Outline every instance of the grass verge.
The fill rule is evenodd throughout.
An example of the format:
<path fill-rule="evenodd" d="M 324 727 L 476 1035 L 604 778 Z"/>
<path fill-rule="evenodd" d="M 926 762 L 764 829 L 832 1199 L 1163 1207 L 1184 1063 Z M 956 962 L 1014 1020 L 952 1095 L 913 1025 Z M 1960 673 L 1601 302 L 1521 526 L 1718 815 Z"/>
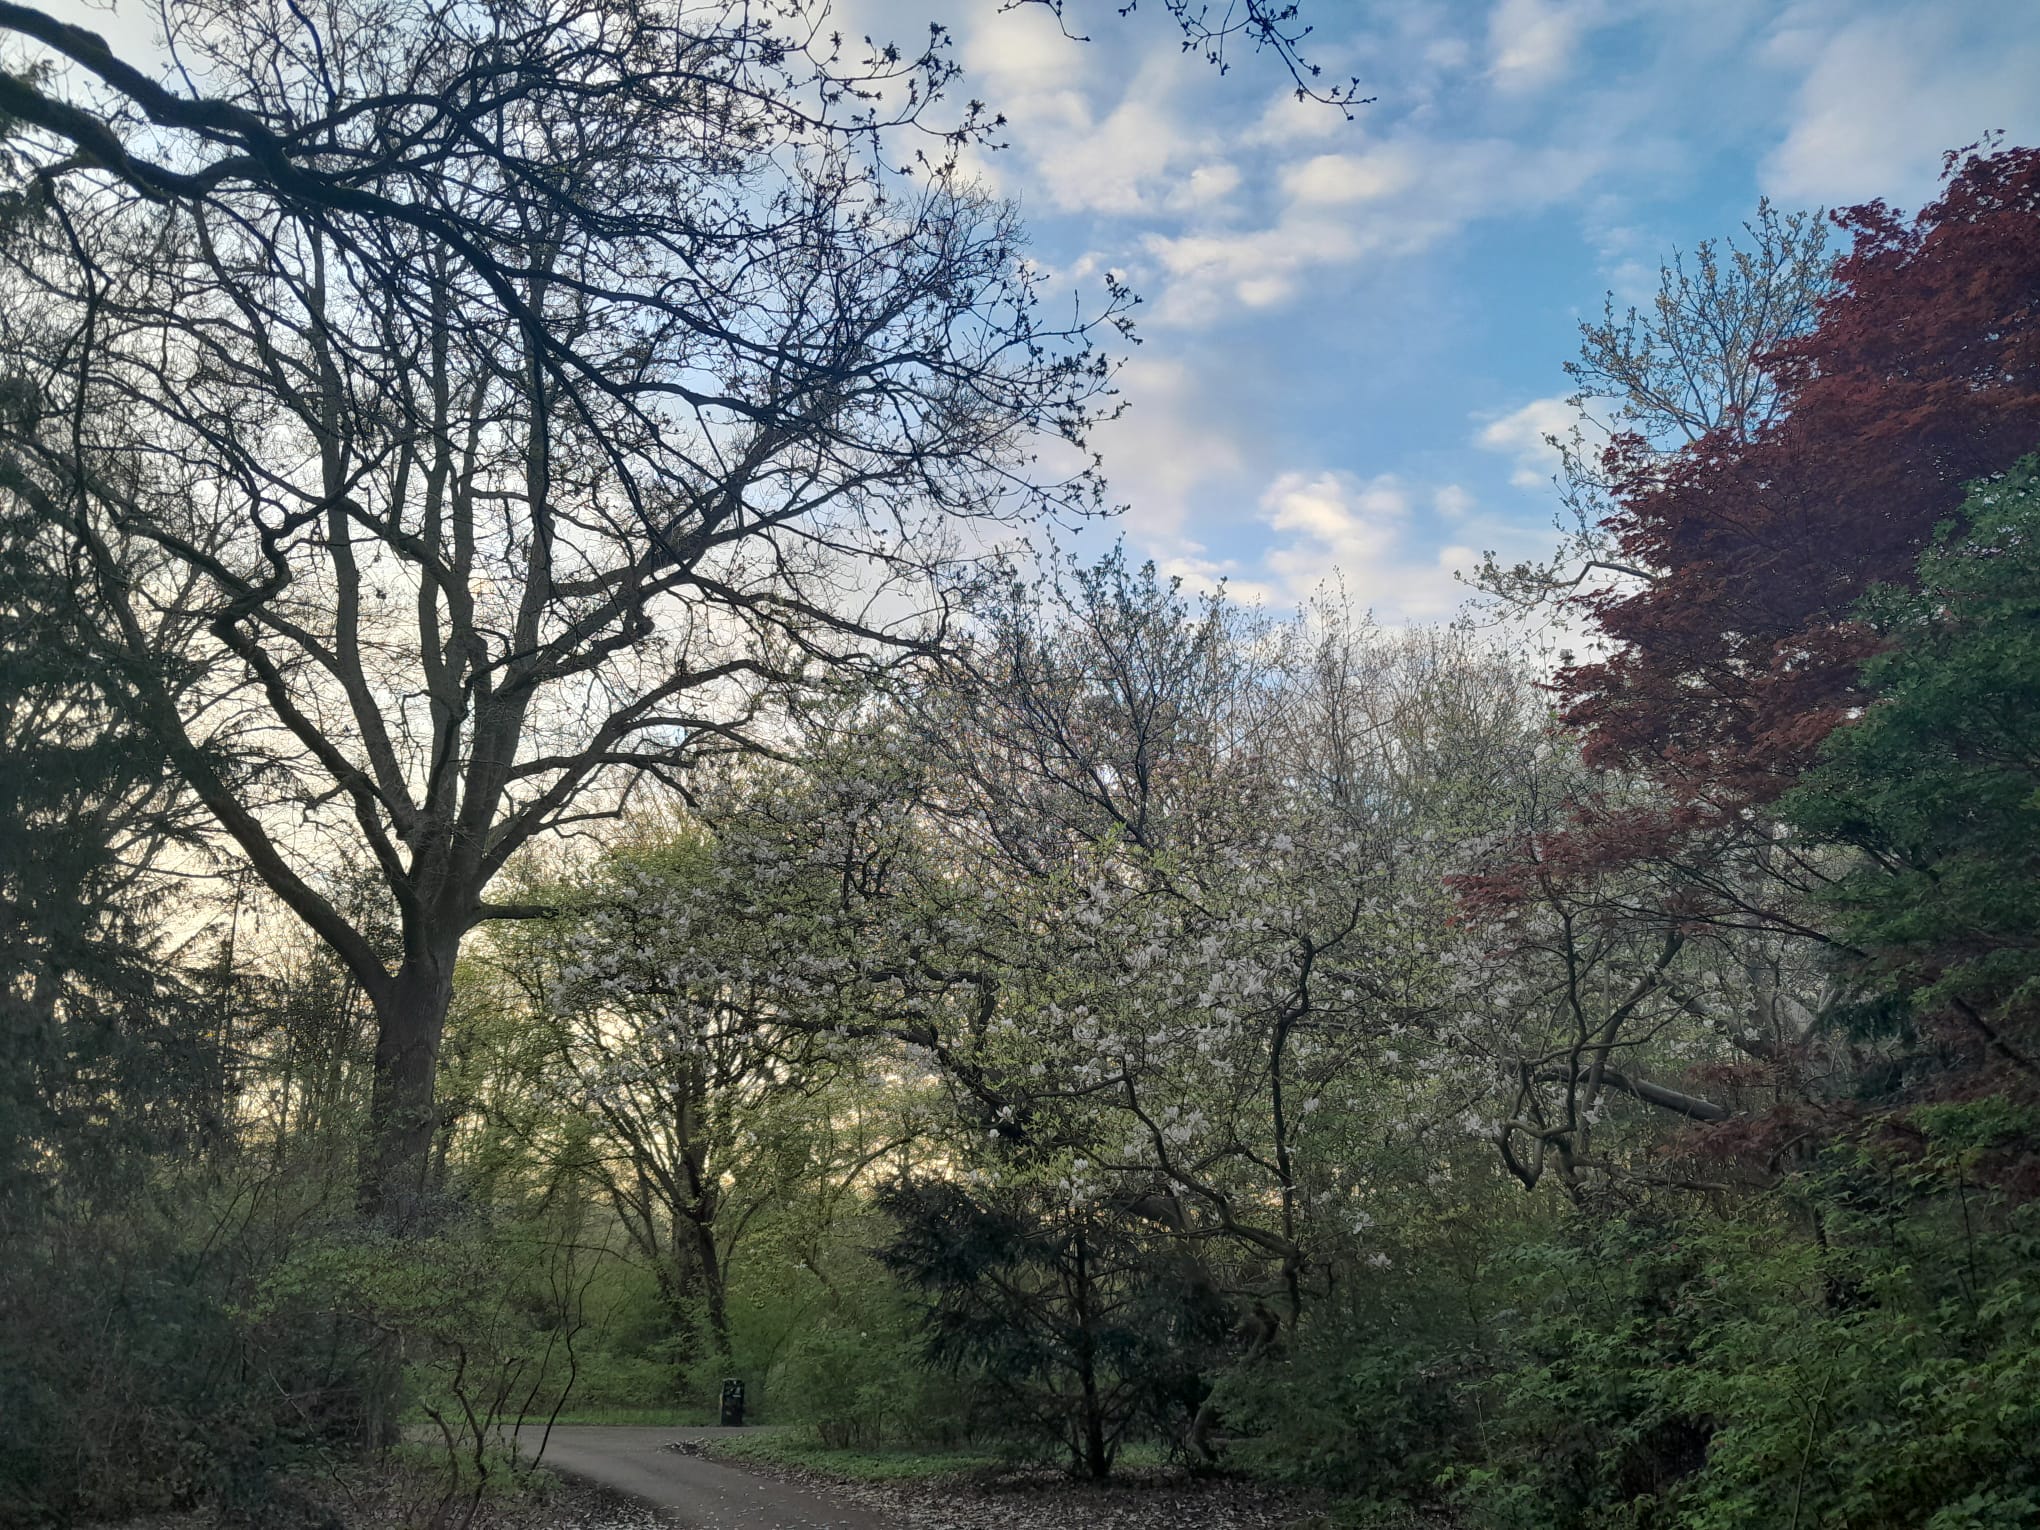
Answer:
<path fill-rule="evenodd" d="M 661 1427 L 705 1427 L 717 1423 L 714 1413 L 703 1408 L 665 1407 L 630 1408 L 626 1407 L 566 1409 L 551 1421 L 560 1425 L 631 1425 Z M 528 1417 L 523 1421 L 526 1426 L 544 1426 L 548 1421 L 547 1416 Z"/>
<path fill-rule="evenodd" d="M 836 1449 L 823 1445 L 812 1433 L 796 1426 L 765 1426 L 739 1434 L 720 1435 L 704 1444 L 710 1454 L 738 1461 L 803 1470 L 854 1481 L 887 1482 L 926 1480 L 1000 1465 L 1002 1457 L 987 1451 L 894 1449 Z"/>

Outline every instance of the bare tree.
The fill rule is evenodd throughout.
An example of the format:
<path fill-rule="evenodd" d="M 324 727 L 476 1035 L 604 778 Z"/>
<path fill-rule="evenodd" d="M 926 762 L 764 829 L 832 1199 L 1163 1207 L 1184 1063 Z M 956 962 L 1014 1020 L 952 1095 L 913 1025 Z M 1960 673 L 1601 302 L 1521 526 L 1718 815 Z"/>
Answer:
<path fill-rule="evenodd" d="M 487 901 L 490 881 L 533 838 L 618 812 L 633 783 L 760 740 L 772 690 L 929 645 L 972 571 L 954 528 L 1094 505 L 1090 470 L 1042 475 L 1030 442 L 1045 433 L 1078 447 L 1110 373 L 1091 341 L 1124 299 L 1047 323 L 1010 214 L 949 175 L 944 155 L 975 128 L 922 129 L 952 70 L 938 53 L 845 65 L 802 6 L 527 0 L 495 5 L 186 1 L 162 12 L 182 89 L 158 85 L 112 57 L 101 40 L 18 5 L 0 5 L 0 25 L 49 44 L 106 87 L 74 101 L 19 75 L 0 78 L 0 106 L 33 130 L 12 191 L 50 211 L 0 272 L 0 335 L 19 399 L 0 440 L 0 490 L 65 531 L 108 614 L 96 654 L 128 686 L 128 703 L 261 879 L 341 957 L 378 1016 L 372 1122 L 360 1183 L 364 1210 L 408 1222 L 426 1184 L 437 1054 L 462 937 L 480 921 L 534 912 Z M 368 856 L 387 891 L 402 938 L 389 961 L 324 885 L 336 851 Z"/>
<path fill-rule="evenodd" d="M 1237 50 L 1273 55 L 1291 77 L 1297 98 L 1335 107 L 1351 116 L 1353 107 L 1372 103 L 1373 97 L 1361 98 L 1358 78 L 1327 79 L 1321 66 L 1312 61 L 1307 45 L 1314 28 L 1304 20 L 1304 6 L 1297 0 L 1230 0 L 1214 5 L 1211 0 L 1159 0 L 1159 8 L 1178 26 L 1183 52 L 1197 54 L 1221 73 L 1229 72 Z M 1082 36 L 1070 29 L 1076 16 L 1087 8 L 1087 0 L 1003 0 L 1003 9 L 1034 5 L 1047 9 L 1070 37 Z M 1138 0 L 1109 0 L 1122 18 L 1138 9 Z"/>
<path fill-rule="evenodd" d="M 1470 582 L 1512 608 L 1541 606 L 1609 580 L 1649 582 L 1654 572 L 1627 563 L 1610 545 L 1601 524 L 1616 507 L 1604 452 L 1613 442 L 1653 460 L 1718 431 L 1744 441 L 1770 421 L 1782 404 L 1772 366 L 1778 348 L 1810 330 L 1830 284 L 1833 261 L 1826 219 L 1818 212 L 1780 212 L 1765 199 L 1744 229 L 1748 242 L 1701 240 L 1689 258 L 1677 250 L 1660 268 L 1657 290 L 1647 312 L 1632 305 L 1620 311 L 1609 293 L 1601 320 L 1582 323 L 1580 353 L 1564 367 L 1574 390 L 1565 403 L 1578 414 L 1575 424 L 1545 440 L 1559 455 L 1559 547 L 1549 560 L 1503 567 L 1489 551 Z"/>

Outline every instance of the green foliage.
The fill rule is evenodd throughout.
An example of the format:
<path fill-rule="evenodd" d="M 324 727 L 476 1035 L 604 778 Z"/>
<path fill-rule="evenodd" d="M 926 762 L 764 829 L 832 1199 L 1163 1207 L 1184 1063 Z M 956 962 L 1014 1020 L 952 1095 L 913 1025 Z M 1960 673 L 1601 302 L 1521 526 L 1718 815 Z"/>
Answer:
<path fill-rule="evenodd" d="M 1865 668 L 1864 683 L 1875 698 L 1859 720 L 1831 735 L 1819 764 L 1784 801 L 1787 816 L 1808 836 L 1858 849 L 1863 858 L 1832 892 L 1843 937 L 1864 953 L 1868 969 L 1912 1009 L 1929 1016 L 1952 1016 L 1989 1036 L 2027 1031 L 2040 1007 L 2040 950 L 2031 938 L 2040 918 L 2040 465 L 2030 458 L 2003 476 L 1975 486 L 1960 521 L 1946 526 L 1919 564 L 1917 589 L 1877 589 L 1861 612 L 1891 646 Z M 2017 1043 L 1999 1038 L 1999 1062 Z"/>
<path fill-rule="evenodd" d="M 1375 1303 L 1365 1302 L 1317 1313 L 1296 1333 L 1285 1354 L 1242 1366 L 1220 1379 L 1214 1396 L 1225 1428 L 1239 1436 L 1227 1462 L 1253 1472 L 1376 1500 L 1429 1497 L 1439 1475 L 1453 1464 L 1472 1422 L 1460 1391 L 1466 1361 L 1458 1345 L 1466 1336 L 1439 1332 L 1445 1324 L 1396 1325 Z"/>
<path fill-rule="evenodd" d="M 374 1379 L 362 1348 L 317 1300 L 284 1306 L 260 1300 L 287 1212 L 302 1216 L 302 1205 L 251 1215 L 244 1197 L 185 1188 L 154 1200 L 130 1199 L 91 1220 L 43 1223 L 9 1241 L 8 1277 L 0 1289 L 0 1526 L 34 1526 L 211 1503 L 238 1506 L 262 1500 L 279 1472 L 321 1448 L 358 1444 Z"/>
<path fill-rule="evenodd" d="M 1212 1398 L 1228 1466 L 1335 1494 L 1351 1508 L 1434 1503 L 1440 1482 L 1476 1449 L 1481 1418 L 1469 1383 L 1488 1369 L 1497 1344 L 1496 1312 L 1505 1295 L 1499 1261 L 1507 1251 L 1547 1234 L 1551 1209 L 1541 1200 L 1526 1199 L 1481 1147 L 1470 1146 L 1443 1160 L 1432 1157 L 1430 1184 L 1411 1171 L 1373 1200 L 1382 1221 L 1355 1230 L 1345 1244 L 1327 1248 L 1320 1288 L 1305 1304 L 1300 1321 L 1259 1352 L 1243 1357 L 1218 1377 Z"/>
<path fill-rule="evenodd" d="M 541 1414 L 561 1398 L 570 1361 L 571 1312 L 526 1312 L 515 1299 L 531 1289 L 534 1272 L 528 1266 L 551 1252 L 533 1239 L 500 1237 L 476 1223 L 455 1223 L 428 1237 L 396 1237 L 349 1221 L 297 1240 L 283 1259 L 260 1279 L 245 1312 L 256 1325 L 292 1330 L 323 1319 L 338 1344 L 353 1351 L 364 1372 L 403 1373 L 403 1388 L 371 1387 L 360 1401 L 372 1411 L 360 1422 L 362 1443 L 381 1445 L 393 1435 L 395 1419 L 379 1412 L 386 1403 L 414 1407 L 451 1439 L 448 1447 L 470 1456 L 496 1419 Z"/>
<path fill-rule="evenodd" d="M 1565 1238 L 1523 1250 L 1515 1282 L 1524 1315 L 1507 1362 L 1476 1395 L 1486 1419 L 1481 1452 L 1460 1474 L 1460 1493 L 1479 1524 L 1510 1530 L 1639 1527 L 1726 1530 L 1782 1525 L 1850 1530 L 1977 1530 L 2031 1524 L 2040 1500 L 2040 1234 L 2031 1208 L 2005 1209 L 1961 1178 L 1961 1141 L 1946 1153 L 1895 1161 L 1887 1150 L 1839 1153 L 1819 1177 L 1778 1192 L 1735 1221 L 1639 1214 L 1577 1226 Z"/>
<path fill-rule="evenodd" d="M 104 1202 L 89 1216 L 44 1219 L 8 1240 L 8 1277 L 0 1293 L 0 1527 L 34 1526 L 206 1506 L 238 1514 L 270 1506 L 294 1472 L 404 1447 L 399 1474 L 426 1495 L 420 1521 L 522 1486 L 523 1474 L 496 1439 L 495 1425 L 520 1414 L 546 1418 L 578 1379 L 592 1273 L 582 1250 L 541 1217 L 460 1218 L 408 1240 L 360 1225 L 350 1203 L 327 1199 L 323 1161 L 310 1173 L 160 1174 L 147 1191 Z"/>
<path fill-rule="evenodd" d="M 1552 1242 L 1529 1244 L 1515 1254 L 1515 1294 L 1524 1304 L 1512 1354 L 1475 1402 L 1491 1419 L 1487 1462 L 1466 1474 L 1467 1495 L 1486 1522 L 1498 1527 L 1605 1526 L 1654 1523 L 1637 1515 L 1703 1464 L 1712 1424 L 1689 1397 L 1701 1292 L 1708 1289 L 1693 1231 L 1670 1221 L 1635 1217 L 1607 1224 L 1583 1221 Z"/>
<path fill-rule="evenodd" d="M 858 1331 L 822 1324 L 799 1336 L 785 1365 L 782 1384 L 792 1403 L 793 1414 L 811 1427 L 824 1446 L 833 1449 L 879 1446 L 911 1428 L 920 1412 L 914 1405 L 918 1369 L 910 1338 L 903 1333 Z"/>
<path fill-rule="evenodd" d="M 1172 1434 L 1188 1424 L 1209 1389 L 1204 1374 L 1231 1333 L 1232 1311 L 1186 1253 L 1165 1236 L 1144 1233 L 1134 1205 L 1071 1202 L 1051 1186 L 967 1187 L 948 1180 L 928 1179 L 894 1184 L 881 1199 L 898 1232 L 879 1259 L 906 1284 L 922 1307 L 927 1355 L 951 1372 L 972 1368 L 1006 1401 L 1005 1428 L 1010 1437 L 1062 1443 L 1074 1470 L 1093 1477 L 1106 1476 L 1121 1446 L 1138 1425 Z"/>
<path fill-rule="evenodd" d="M 0 492 L 0 760 L 0 1014 L 0 1221 L 33 1201 L 105 1188 L 108 1175 L 132 1173 L 139 1157 L 218 1130 L 220 1059 L 197 996 L 164 951 L 144 889 L 146 861 L 177 831 L 162 755 L 123 717 L 121 678 L 90 651 L 94 614 L 82 601 L 60 537 L 11 497 Z M 0 420 L 17 403 L 0 364 Z"/>
<path fill-rule="evenodd" d="M 915 1312 L 890 1280 L 865 1293 L 859 1308 L 813 1316 L 793 1333 L 768 1395 L 778 1399 L 772 1416 L 801 1424 L 828 1450 L 896 1448 L 940 1452 L 961 1449 L 995 1434 L 1005 1422 L 998 1404 L 999 1391 L 972 1368 L 929 1365 Z"/>

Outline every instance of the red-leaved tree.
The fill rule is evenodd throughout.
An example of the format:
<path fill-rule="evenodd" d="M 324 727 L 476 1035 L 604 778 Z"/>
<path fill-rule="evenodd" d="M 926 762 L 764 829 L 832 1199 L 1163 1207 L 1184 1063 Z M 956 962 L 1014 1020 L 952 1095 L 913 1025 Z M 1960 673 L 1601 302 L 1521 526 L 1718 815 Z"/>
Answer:
<path fill-rule="evenodd" d="M 1611 652 L 1568 668 L 1558 680 L 1568 722 L 1583 732 L 1590 762 L 1644 773 L 1665 788 L 1673 823 L 1691 828 L 1787 790 L 1824 737 L 1857 705 L 1856 674 L 1872 640 L 1850 613 L 1871 584 L 1908 582 L 1936 523 L 1955 513 L 1966 485 L 2040 447 L 2040 149 L 2004 149 L 1950 156 L 1941 197 L 1908 222 L 1878 201 L 1838 216 L 1855 240 L 1812 332 L 1782 348 L 1773 361 L 1784 406 L 1755 432 L 1719 428 L 1667 459 L 1636 441 L 1616 440 L 1607 459 L 1620 508 L 1608 524 L 1625 562 L 1654 576 L 1642 586 L 1586 598 Z"/>
<path fill-rule="evenodd" d="M 1459 885 L 1468 919 L 1519 969 L 1555 973 L 1568 1005 L 1559 1046 L 1527 1027 L 1512 1067 L 1517 1099 L 1499 1133 L 1513 1169 L 1529 1183 L 1551 1162 L 1580 1194 L 1609 1156 L 1588 1148 L 1592 1104 L 1611 1086 L 1708 1127 L 1714 1149 L 1745 1158 L 1760 1178 L 1781 1166 L 1782 1143 L 1806 1141 L 1804 1113 L 1835 1120 L 1850 1110 L 1841 1081 L 1860 1069 L 1827 1023 L 1861 994 L 1828 974 L 1836 940 L 1820 910 L 1834 868 L 1819 846 L 1779 831 L 1769 807 L 1798 781 L 1829 734 L 1867 700 L 1859 675 L 1880 639 L 1855 613 L 1872 585 L 1910 585 L 1936 526 L 1959 511 L 1967 486 L 2040 448 L 2040 150 L 1990 148 L 1950 156 L 1940 197 L 1910 221 L 1877 202 L 1838 216 L 1854 247 L 1834 269 L 1811 325 L 1758 358 L 1773 386 L 1762 419 L 1730 410 L 1675 452 L 1640 435 L 1617 436 L 1602 463 L 1615 508 L 1603 526 L 1627 584 L 1576 597 L 1606 641 L 1602 652 L 1562 670 L 1556 689 L 1590 767 L 1551 812 Z M 1697 1026 L 1716 1060 L 1696 1072 L 1658 1043 L 1678 1024 Z"/>

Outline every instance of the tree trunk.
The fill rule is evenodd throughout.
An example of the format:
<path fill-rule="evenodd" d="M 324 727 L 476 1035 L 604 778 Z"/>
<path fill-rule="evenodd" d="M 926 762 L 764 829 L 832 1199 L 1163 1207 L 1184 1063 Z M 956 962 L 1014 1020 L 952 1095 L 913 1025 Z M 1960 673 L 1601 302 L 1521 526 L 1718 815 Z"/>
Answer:
<path fill-rule="evenodd" d="M 432 1143 L 438 1123 L 435 1095 L 437 1060 L 451 998 L 456 947 L 446 952 L 412 952 L 376 1004 L 377 1029 L 368 1138 L 362 1149 L 357 1205 L 363 1216 L 401 1232 L 415 1228 L 426 1218 Z"/>
<path fill-rule="evenodd" d="M 1081 1463 L 1086 1476 L 1093 1480 L 1104 1480 L 1110 1472 L 1111 1454 L 1108 1450 L 1103 1406 L 1097 1381 L 1089 1273 L 1086 1246 L 1081 1231 L 1074 1240 L 1076 1340 L 1076 1360 L 1082 1399 Z"/>
<path fill-rule="evenodd" d="M 692 1224 L 696 1243 L 695 1254 L 706 1303 L 711 1342 L 719 1362 L 727 1374 L 734 1365 L 724 1274 L 711 1223 L 696 1220 Z"/>

